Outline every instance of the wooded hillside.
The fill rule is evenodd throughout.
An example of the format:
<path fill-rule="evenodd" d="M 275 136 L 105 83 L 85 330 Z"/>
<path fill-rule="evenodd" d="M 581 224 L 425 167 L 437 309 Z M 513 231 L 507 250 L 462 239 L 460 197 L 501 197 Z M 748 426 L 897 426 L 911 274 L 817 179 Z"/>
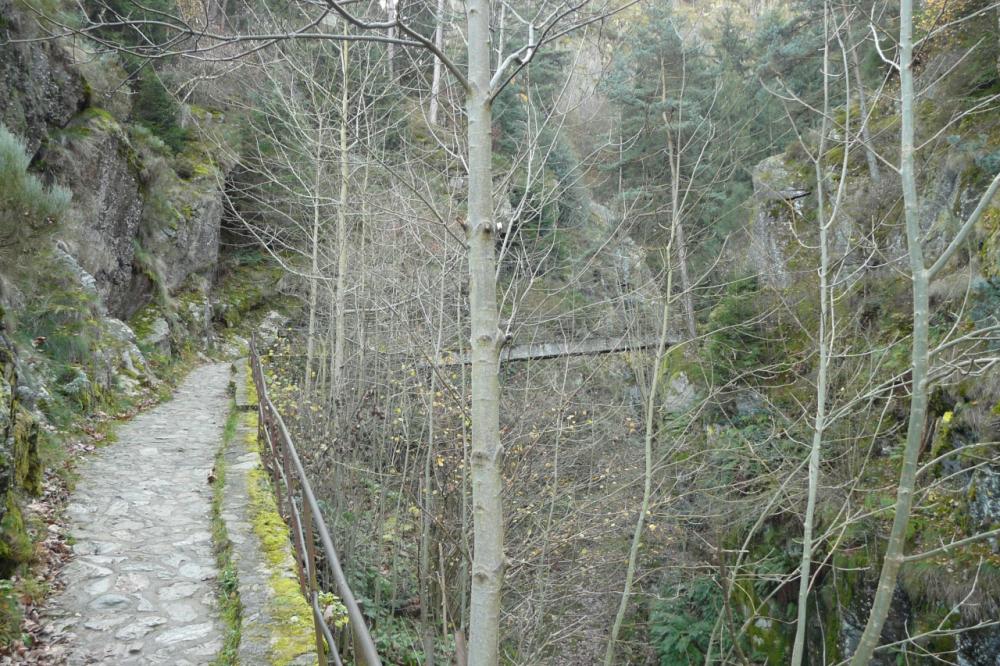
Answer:
<path fill-rule="evenodd" d="M 240 359 L 255 335 L 271 395 L 296 445 L 382 664 L 714 664 L 1000 664 L 1000 197 L 1000 4 L 991 0 L 676 0 L 326 0 L 322 2 L 254 0 L 0 0 L 0 531 L 0 637 L 13 655 L 29 642 L 46 595 L 47 511 L 70 491 L 77 452 L 103 438 L 110 418 L 132 416 L 204 357 Z M 339 612 L 334 576 L 322 568 L 319 583 L 344 663 L 364 663 Z"/>

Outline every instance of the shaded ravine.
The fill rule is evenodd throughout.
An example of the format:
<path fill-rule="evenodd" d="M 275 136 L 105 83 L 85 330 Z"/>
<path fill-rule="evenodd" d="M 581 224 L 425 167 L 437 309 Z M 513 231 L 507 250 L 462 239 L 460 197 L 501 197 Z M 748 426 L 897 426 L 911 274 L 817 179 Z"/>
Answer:
<path fill-rule="evenodd" d="M 46 611 L 53 625 L 68 633 L 68 664 L 169 664 L 179 666 L 211 663 L 221 646 L 222 627 L 216 607 L 216 566 L 210 529 L 212 492 L 208 479 L 221 440 L 228 407 L 229 365 L 215 364 L 198 367 L 184 380 L 173 398 L 118 428 L 118 440 L 79 466 L 80 479 L 66 510 L 75 557 L 62 573 L 65 589 L 51 600 Z"/>

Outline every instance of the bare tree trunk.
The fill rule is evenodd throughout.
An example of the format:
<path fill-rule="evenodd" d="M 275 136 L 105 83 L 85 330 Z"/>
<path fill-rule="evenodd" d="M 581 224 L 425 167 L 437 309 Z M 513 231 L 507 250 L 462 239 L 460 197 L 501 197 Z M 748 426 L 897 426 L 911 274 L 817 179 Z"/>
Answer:
<path fill-rule="evenodd" d="M 420 574 L 420 615 L 424 662 L 424 666 L 435 666 L 435 629 L 433 625 L 431 613 L 431 589 L 430 580 L 431 576 L 430 555 L 432 498 L 431 486 L 434 449 L 434 393 L 436 389 L 436 374 L 432 371 L 430 384 L 431 404 L 429 408 L 428 445 L 425 457 L 423 475 L 423 503 L 419 566 Z"/>
<path fill-rule="evenodd" d="M 344 347 L 346 331 L 345 319 L 346 301 L 346 280 L 348 257 L 347 230 L 347 202 L 349 187 L 349 164 L 347 127 L 349 106 L 349 88 L 347 84 L 349 65 L 349 43 L 345 41 L 340 44 L 342 75 L 340 133 L 340 194 L 337 219 L 337 248 L 338 254 L 335 301 L 335 334 L 332 365 L 331 386 L 334 408 L 334 433 L 337 434 L 338 411 L 337 407 L 343 380 L 344 354 Z"/>
<path fill-rule="evenodd" d="M 864 147 L 869 174 L 873 184 L 881 183 L 881 175 L 878 160 L 874 148 L 869 128 L 869 114 L 865 89 L 862 78 L 860 65 L 852 35 L 850 18 L 846 5 L 844 6 L 845 28 L 847 32 L 848 44 L 851 61 L 851 66 L 858 90 L 859 110 L 861 120 L 860 125 L 861 136 Z"/>
<path fill-rule="evenodd" d="M 461 419 L 462 457 L 463 463 L 461 471 L 461 532 L 463 559 L 459 580 L 460 602 L 458 623 L 463 641 L 462 655 L 466 653 L 464 637 L 468 628 L 470 588 L 471 584 L 470 575 L 471 563 L 467 558 L 471 555 L 472 549 L 469 541 L 470 507 L 470 478 L 471 458 L 469 450 L 469 433 L 466 419 Z M 470 380 L 467 375 L 467 366 L 463 364 L 460 370 L 460 395 L 465 397 Z M 455 319 L 457 330 L 463 330 L 462 315 L 463 304 L 459 298 Z M 464 353 L 464 342 L 459 338 L 458 345 L 460 354 Z"/>
<path fill-rule="evenodd" d="M 304 376 L 304 393 L 307 399 L 311 397 L 313 385 L 313 374 L 316 340 L 316 325 L 318 298 L 319 264 L 319 234 L 321 222 L 321 207 L 319 199 L 314 197 L 312 201 L 313 216 L 311 234 L 309 292 L 309 308 L 306 353 Z M 322 170 L 322 160 L 317 156 L 314 173 L 314 187 L 319 187 Z M 322 141 L 318 141 L 316 145 L 322 145 Z"/>
<path fill-rule="evenodd" d="M 438 124 L 439 106 L 439 97 L 442 85 L 443 64 L 439 58 L 434 59 L 431 91 L 429 111 L 429 122 L 433 125 Z M 444 20 L 445 0 L 438 0 L 437 6 L 436 23 L 434 38 L 434 43 L 437 49 L 443 50 L 444 38 Z"/>
<path fill-rule="evenodd" d="M 636 570 L 638 553 L 641 544 L 646 515 L 649 510 L 652 492 L 654 430 L 655 415 L 657 411 L 657 390 L 660 379 L 660 372 L 665 352 L 668 331 L 672 280 L 672 272 L 669 265 L 670 247 L 666 253 L 668 263 L 667 274 L 667 288 L 663 307 L 661 329 L 653 369 L 652 379 L 646 401 L 644 452 L 645 458 L 643 495 L 630 549 L 623 592 L 613 625 L 605 653 L 604 666 L 610 666 L 614 663 L 616 644 L 627 609 Z"/>
<path fill-rule="evenodd" d="M 867 666 L 879 644 L 883 626 L 888 615 L 899 572 L 904 560 L 904 548 L 915 486 L 920 448 L 927 410 L 929 354 L 928 350 L 929 320 L 928 273 L 924 261 L 919 218 L 919 203 L 916 185 L 914 157 L 914 130 L 913 37 L 913 0 L 900 0 L 900 19 L 899 63 L 901 106 L 901 139 L 900 172 L 904 202 L 904 213 L 909 259 L 913 285 L 913 324 L 911 360 L 912 381 L 909 420 L 895 507 L 895 514 L 870 615 L 851 661 L 851 666 Z"/>
<path fill-rule="evenodd" d="M 697 339 L 697 328 L 695 315 L 692 289 L 688 271 L 688 263 L 687 246 L 683 224 L 679 219 L 676 226 L 676 238 L 678 254 L 678 259 L 681 282 L 681 300 L 684 308 L 687 331 L 692 340 Z"/>
<path fill-rule="evenodd" d="M 676 240 L 681 284 L 681 300 L 685 315 L 685 321 L 689 336 L 693 341 L 697 336 L 696 320 L 694 312 L 693 297 L 688 271 L 687 246 L 682 222 L 681 197 L 681 151 L 675 148 L 675 144 L 668 114 L 665 109 L 662 115 L 666 131 L 671 183 L 671 244 Z M 661 59 L 661 101 L 665 106 L 667 99 L 667 82 L 665 65 Z M 667 298 L 672 297 L 668 291 Z"/>
<path fill-rule="evenodd" d="M 387 46 L 387 69 L 390 82 L 395 82 L 395 70 L 394 66 L 396 53 L 396 46 L 395 41 L 399 35 L 396 26 L 389 27 L 388 35 L 390 40 Z M 386 0 L 385 5 L 387 11 L 389 22 L 395 22 L 398 18 L 398 0 Z"/>
<path fill-rule="evenodd" d="M 424 666 L 435 666 L 435 631 L 431 609 L 431 563 L 430 558 L 433 511 L 432 474 L 435 445 L 435 396 L 437 389 L 437 372 L 431 371 L 429 391 L 427 452 L 425 457 L 423 475 L 423 498 L 422 525 L 419 563 L 421 587 L 421 627 L 424 658 Z M 439 301 L 438 333 L 434 351 L 434 358 L 439 357 L 442 347 L 444 324 L 445 292 L 445 281 L 442 276 Z M 446 593 L 442 584 L 442 600 Z"/>
<path fill-rule="evenodd" d="M 498 368 L 501 337 L 497 304 L 495 242 L 493 230 L 491 101 L 490 26 L 490 0 L 467 0 L 468 68 L 468 157 L 469 179 L 467 239 L 470 286 L 472 381 L 472 435 L 471 458 L 474 543 L 470 617 L 469 666 L 497 666 L 499 651 L 500 595 L 504 571 L 501 460 Z"/>
<path fill-rule="evenodd" d="M 823 89 L 824 101 L 819 146 L 814 159 L 817 200 L 817 217 L 819 225 L 820 265 L 819 269 L 820 315 L 818 330 L 819 364 L 817 372 L 815 421 L 808 466 L 808 484 L 806 513 L 804 519 L 802 552 L 799 573 L 800 579 L 798 595 L 796 632 L 794 639 L 791 666 L 801 666 L 804 657 L 809 593 L 811 582 L 811 566 L 813 550 L 813 534 L 820 473 L 821 452 L 826 424 L 827 380 L 829 360 L 828 322 L 830 315 L 830 298 L 828 282 L 829 264 L 828 229 L 832 220 L 826 220 L 825 179 L 823 167 L 823 159 L 826 149 L 830 103 L 829 96 L 829 21 L 828 8 L 824 5 L 825 40 L 823 54 Z"/>

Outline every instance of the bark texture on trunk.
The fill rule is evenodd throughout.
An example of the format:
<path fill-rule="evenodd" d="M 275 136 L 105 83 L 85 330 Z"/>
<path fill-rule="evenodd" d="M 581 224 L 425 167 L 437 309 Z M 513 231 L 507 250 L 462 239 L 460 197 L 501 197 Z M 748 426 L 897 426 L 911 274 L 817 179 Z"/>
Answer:
<path fill-rule="evenodd" d="M 348 262 L 347 227 L 347 203 L 349 188 L 348 132 L 349 88 L 347 84 L 349 65 L 349 42 L 343 42 L 340 49 L 342 76 L 341 109 L 339 146 L 340 168 L 340 193 L 337 218 L 337 249 L 338 253 L 335 300 L 335 333 L 331 379 L 332 394 L 334 405 L 337 405 L 343 380 L 344 357 L 346 296 L 346 286 Z M 336 433 L 337 408 L 333 411 L 335 423 L 334 432 Z"/>
<path fill-rule="evenodd" d="M 829 273 L 830 260 L 829 253 L 828 230 L 834 219 L 827 220 L 825 179 L 823 160 L 826 149 L 830 103 L 829 88 L 829 78 L 824 74 L 823 92 L 824 102 L 819 144 L 814 163 L 816 181 L 817 217 L 819 224 L 820 265 L 819 270 L 820 312 L 818 331 L 818 347 L 819 357 L 816 388 L 816 405 L 814 428 L 809 457 L 807 503 L 803 526 L 803 545 L 799 571 L 800 577 L 798 596 L 796 629 L 790 666 L 800 666 L 804 660 L 813 549 L 815 514 L 820 476 L 820 466 L 823 440 L 826 424 L 827 384 L 829 357 L 832 344 L 827 338 L 831 314 L 830 310 Z M 828 9 L 824 8 L 824 16 L 826 37 L 823 54 L 823 72 L 830 70 Z M 845 145 L 845 161 L 848 149 Z M 849 123 L 849 113 L 845 122 Z"/>
<path fill-rule="evenodd" d="M 501 478 L 502 452 L 500 443 L 498 362 L 501 336 L 497 306 L 495 241 L 493 230 L 491 101 L 490 96 L 490 0 L 468 0 L 466 4 L 468 31 L 468 96 L 467 100 L 469 185 L 467 233 L 470 297 L 472 373 L 472 444 L 471 448 L 473 527 L 474 535 L 470 611 L 469 666 L 495 666 L 499 660 L 500 595 L 504 570 L 503 541 L 504 525 L 501 502 L 502 483 Z"/>
<path fill-rule="evenodd" d="M 316 339 L 316 331 L 318 299 L 319 265 L 319 252 L 320 230 L 322 218 L 320 204 L 318 199 L 315 195 L 312 199 L 313 215 L 311 233 L 310 272 L 308 300 L 309 304 L 306 359 L 304 373 L 304 393 L 308 399 L 312 395 Z M 314 187 L 318 188 L 322 176 L 321 157 L 317 154 L 314 176 Z M 317 132 L 317 138 L 321 140 L 321 132 Z"/>
<path fill-rule="evenodd" d="M 652 379 L 646 399 L 644 454 L 643 496 L 630 547 L 625 581 L 622 595 L 605 652 L 604 666 L 613 666 L 618 638 L 627 610 L 637 566 L 637 561 L 645 524 L 645 518 L 650 508 L 652 492 L 654 432 L 655 418 L 658 408 L 656 401 L 660 375 L 667 347 L 667 340 L 669 328 L 672 275 L 669 264 L 669 245 L 668 247 L 667 288 L 663 307 L 660 335 L 653 367 Z"/>
<path fill-rule="evenodd" d="M 669 116 L 665 110 L 662 115 L 667 137 L 668 164 L 670 169 L 671 187 L 671 245 L 676 241 L 681 282 L 681 300 L 684 311 L 687 331 L 692 340 L 697 339 L 697 328 L 694 307 L 692 286 L 689 277 L 687 243 L 682 220 L 683 212 L 681 202 L 681 161 L 680 136 L 675 144 Z M 665 64 L 661 59 L 661 102 L 666 106 L 667 98 L 667 81 Z M 671 298 L 669 291 L 666 298 Z"/>
<path fill-rule="evenodd" d="M 929 353 L 928 348 L 929 323 L 928 272 L 925 266 L 919 220 L 919 205 L 914 168 L 914 93 L 912 59 L 913 43 L 912 34 L 913 12 L 912 0 L 902 0 L 900 4 L 900 40 L 901 144 L 900 171 L 904 202 L 904 212 L 909 260 L 913 284 L 913 329 L 911 359 L 912 383 L 909 419 L 895 506 L 895 514 L 870 615 L 851 662 L 851 666 L 867 666 L 879 644 L 882 630 L 888 615 L 899 572 L 903 563 L 906 535 L 915 488 L 920 448 L 927 410 Z"/>
<path fill-rule="evenodd" d="M 429 122 L 433 125 L 438 124 L 439 106 L 439 97 L 442 85 L 442 81 L 443 65 L 439 57 L 434 59 L 431 92 L 431 96 L 429 106 Z M 434 37 L 434 44 L 441 51 L 443 51 L 444 45 L 444 22 L 445 0 L 438 0 L 437 4 L 436 23 Z"/>

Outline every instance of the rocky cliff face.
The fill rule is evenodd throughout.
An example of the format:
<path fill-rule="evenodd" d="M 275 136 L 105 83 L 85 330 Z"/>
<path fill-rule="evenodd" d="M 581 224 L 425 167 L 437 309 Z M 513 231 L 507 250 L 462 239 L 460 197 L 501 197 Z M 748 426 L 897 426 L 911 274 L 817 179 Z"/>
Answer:
<path fill-rule="evenodd" d="M 41 486 L 42 471 L 38 453 L 39 428 L 37 420 L 22 406 L 18 394 L 18 375 L 14 347 L 0 326 L 0 576 L 10 576 L 17 564 L 30 558 L 33 551 L 32 543 L 25 530 L 24 521 L 19 504 L 20 493 L 38 494 Z"/>
<path fill-rule="evenodd" d="M 44 158 L 51 166 L 50 174 L 60 183 L 69 183 L 74 196 L 73 209 L 64 233 L 59 235 L 66 241 L 67 250 L 96 281 L 100 298 L 111 315 L 126 317 L 136 308 L 130 296 L 135 248 L 144 203 L 140 189 L 137 156 L 121 126 L 109 115 L 91 114 L 88 118 L 74 120 L 72 127 L 46 150 Z"/>
<path fill-rule="evenodd" d="M 64 126 L 87 102 L 85 81 L 60 45 L 48 41 L 26 42 L 10 41 L 37 36 L 31 18 L 15 6 L 15 0 L 0 0 L 0 91 L 0 120 L 13 132 L 23 137 L 30 153 L 36 152 L 45 139 L 50 128 Z"/>

